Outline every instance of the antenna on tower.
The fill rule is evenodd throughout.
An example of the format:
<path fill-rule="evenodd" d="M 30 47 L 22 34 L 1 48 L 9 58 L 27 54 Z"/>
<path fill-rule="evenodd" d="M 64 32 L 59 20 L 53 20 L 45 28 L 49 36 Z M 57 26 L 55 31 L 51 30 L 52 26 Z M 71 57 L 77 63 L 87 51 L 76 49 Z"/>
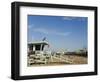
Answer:
<path fill-rule="evenodd" d="M 44 41 L 46 40 L 46 37 L 45 37 L 41 40 Z"/>

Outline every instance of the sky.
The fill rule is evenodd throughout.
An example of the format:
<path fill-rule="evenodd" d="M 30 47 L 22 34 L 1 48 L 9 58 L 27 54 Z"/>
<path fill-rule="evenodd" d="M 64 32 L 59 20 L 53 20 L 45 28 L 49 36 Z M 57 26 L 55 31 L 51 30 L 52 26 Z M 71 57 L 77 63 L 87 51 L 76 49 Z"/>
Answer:
<path fill-rule="evenodd" d="M 28 42 L 40 41 L 41 40 L 45 37 L 47 38 L 45 39 L 49 42 L 50 48 L 48 48 L 54 51 L 61 50 L 63 50 L 72 51 L 84 48 L 84 47 L 87 48 L 87 31 L 88 18 L 86 17 L 79 17 L 63 16 L 45 16 L 39 15 L 41 16 L 37 15 L 28 15 Z"/>

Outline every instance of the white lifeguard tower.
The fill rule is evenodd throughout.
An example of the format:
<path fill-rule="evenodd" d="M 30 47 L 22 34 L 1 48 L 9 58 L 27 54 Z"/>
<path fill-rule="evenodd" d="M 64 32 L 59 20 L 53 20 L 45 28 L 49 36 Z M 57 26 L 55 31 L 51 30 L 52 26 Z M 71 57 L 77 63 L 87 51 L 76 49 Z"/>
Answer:
<path fill-rule="evenodd" d="M 50 58 L 50 53 L 49 53 L 45 51 L 44 52 L 44 48 L 47 46 L 48 48 L 49 44 L 47 41 L 37 41 L 35 42 L 29 42 L 28 45 L 28 65 L 35 64 L 43 64 L 41 63 L 46 64 L 47 63 L 49 58 Z"/>

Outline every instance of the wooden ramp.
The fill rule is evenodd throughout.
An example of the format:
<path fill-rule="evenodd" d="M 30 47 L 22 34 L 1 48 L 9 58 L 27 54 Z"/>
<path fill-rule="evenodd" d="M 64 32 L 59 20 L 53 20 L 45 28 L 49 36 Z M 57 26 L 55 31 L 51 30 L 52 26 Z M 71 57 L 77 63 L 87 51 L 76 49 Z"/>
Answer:
<path fill-rule="evenodd" d="M 55 55 L 51 56 L 48 58 L 47 59 L 48 56 L 41 55 L 37 56 L 39 55 L 31 55 L 28 59 L 28 65 L 39 65 L 42 64 L 47 65 L 51 64 L 49 65 L 58 64 L 72 64 L 73 62 L 70 58 L 66 57 L 65 57 L 62 55 L 59 56 Z"/>
<path fill-rule="evenodd" d="M 50 60 L 53 62 L 54 62 L 56 61 L 54 60 L 59 60 L 55 62 L 62 62 L 63 62 L 71 64 L 74 62 L 68 58 L 63 57 L 63 56 L 58 57 L 56 56 L 51 57 L 54 58 Z"/>

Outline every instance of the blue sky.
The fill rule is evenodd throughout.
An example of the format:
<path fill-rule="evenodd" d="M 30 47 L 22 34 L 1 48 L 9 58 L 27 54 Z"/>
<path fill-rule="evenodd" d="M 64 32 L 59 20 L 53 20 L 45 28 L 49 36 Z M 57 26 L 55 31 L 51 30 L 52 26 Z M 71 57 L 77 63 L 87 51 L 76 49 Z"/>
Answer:
<path fill-rule="evenodd" d="M 88 18 L 86 17 L 78 17 L 62 16 L 42 16 L 32 15 L 28 15 L 28 42 L 38 41 L 44 39 L 42 38 L 46 37 L 46 39 L 49 43 L 50 45 L 50 49 L 55 51 L 58 50 L 67 50 L 72 51 L 83 48 L 84 47 L 88 48 L 87 47 L 87 30 Z"/>

